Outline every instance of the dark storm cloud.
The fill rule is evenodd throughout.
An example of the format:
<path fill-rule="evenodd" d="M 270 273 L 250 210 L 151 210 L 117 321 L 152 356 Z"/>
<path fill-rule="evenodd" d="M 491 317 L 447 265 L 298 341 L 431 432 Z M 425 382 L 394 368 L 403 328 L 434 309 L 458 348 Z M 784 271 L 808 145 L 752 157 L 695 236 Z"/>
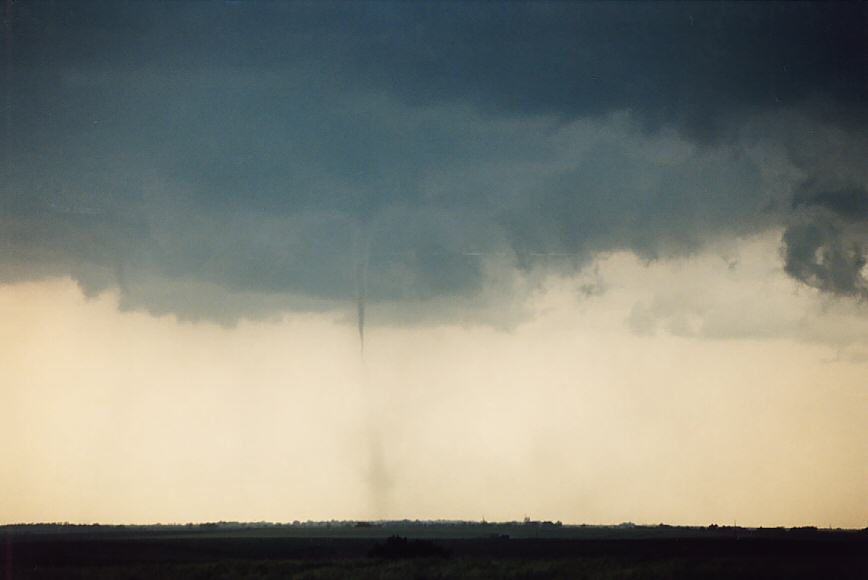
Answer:
<path fill-rule="evenodd" d="M 794 206 L 817 207 L 826 208 L 846 220 L 868 220 L 868 190 L 858 187 L 845 188 L 832 191 L 817 191 L 809 185 L 794 197 Z"/>
<path fill-rule="evenodd" d="M 865 4 L 790 4 L 378 3 L 18 3 L 5 26 L 3 175 L 0 179 L 0 279 L 13 280 L 70 273 L 90 294 L 118 285 L 124 306 L 222 320 L 355 299 L 358 233 L 370 236 L 366 295 L 373 300 L 411 303 L 480 293 L 491 273 L 492 256 L 506 256 L 524 268 L 575 268 L 600 250 L 627 249 L 649 258 L 688 253 L 719 238 L 781 225 L 808 206 L 824 207 L 844 220 L 860 212 L 866 181 L 834 151 L 807 149 L 805 134 L 763 121 L 782 111 L 857 144 L 849 155 L 861 160 L 867 118 Z M 772 182 L 764 153 L 779 144 L 801 175 L 791 191 Z M 858 258 L 831 248 L 827 270 L 856 266 Z M 800 264 L 802 230 L 790 230 L 784 242 Z M 786 270 L 803 282 L 822 278 L 816 269 L 789 265 Z M 849 190 L 827 182 L 842 171 L 856 174 Z M 833 291 L 838 282 L 808 282 Z"/>
<path fill-rule="evenodd" d="M 785 269 L 791 276 L 813 287 L 839 295 L 868 298 L 868 279 L 865 271 L 868 253 L 868 219 L 853 223 L 848 223 L 835 216 L 820 215 L 809 221 L 790 226 L 783 235 Z"/>
<path fill-rule="evenodd" d="M 357 86 L 387 91 L 410 103 L 471 102 L 490 113 L 596 115 L 625 108 L 641 114 L 649 124 L 683 122 L 696 134 L 722 129 L 733 113 L 799 103 L 808 97 L 825 96 L 839 104 L 838 111 L 863 105 L 867 97 L 865 28 L 868 9 L 861 3 L 788 4 L 592 3 L 274 3 L 253 2 L 227 5 L 164 4 L 133 6 L 111 3 L 23 6 L 15 23 L 17 43 L 29 42 L 15 57 L 23 66 L 49 70 L 78 65 L 110 70 L 151 68 L 187 71 L 211 67 L 243 69 L 255 74 L 301 67 L 317 74 L 307 93 Z"/>

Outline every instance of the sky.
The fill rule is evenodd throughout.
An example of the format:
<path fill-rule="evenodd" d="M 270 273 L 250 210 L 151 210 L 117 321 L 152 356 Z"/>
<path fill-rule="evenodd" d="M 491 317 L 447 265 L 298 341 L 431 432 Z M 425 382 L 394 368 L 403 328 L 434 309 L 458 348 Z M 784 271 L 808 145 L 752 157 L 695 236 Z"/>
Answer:
<path fill-rule="evenodd" d="M 868 105 L 868 8 L 864 3 L 230 2 L 18 2 L 4 4 L 0 96 L 4 113 L 0 135 L 0 414 L 0 522 L 55 521 L 128 523 L 382 518 L 549 519 L 563 522 L 868 526 Z"/>

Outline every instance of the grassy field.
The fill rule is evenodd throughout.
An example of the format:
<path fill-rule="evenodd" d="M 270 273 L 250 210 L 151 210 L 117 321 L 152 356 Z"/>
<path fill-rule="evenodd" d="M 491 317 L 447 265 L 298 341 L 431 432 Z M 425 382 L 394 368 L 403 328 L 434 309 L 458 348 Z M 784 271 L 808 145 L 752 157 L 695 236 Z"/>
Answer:
<path fill-rule="evenodd" d="M 352 559 L 333 561 L 223 561 L 200 563 L 132 564 L 119 566 L 41 567 L 15 571 L 14 578 L 40 580 L 148 580 L 157 578 L 195 580 L 269 580 L 288 579 L 309 580 L 354 579 L 366 580 L 443 579 L 461 578 L 480 579 L 577 579 L 600 580 L 631 579 L 721 579 L 740 578 L 773 579 L 868 579 L 868 569 L 865 559 L 790 559 L 753 557 L 749 558 L 688 558 L 639 560 L 600 558 L 521 559 L 462 558 L 399 560 Z"/>
<path fill-rule="evenodd" d="M 569 527 L 533 530 L 533 526 L 447 526 L 413 525 L 362 527 L 212 527 L 193 528 L 161 527 L 87 527 L 0 528 L 3 580 L 90 580 L 213 579 L 217 580 L 314 579 L 445 579 L 449 578 L 556 579 L 721 579 L 725 578 L 868 579 L 868 535 L 865 531 L 765 530 L 650 527 L 644 528 L 593 528 Z"/>

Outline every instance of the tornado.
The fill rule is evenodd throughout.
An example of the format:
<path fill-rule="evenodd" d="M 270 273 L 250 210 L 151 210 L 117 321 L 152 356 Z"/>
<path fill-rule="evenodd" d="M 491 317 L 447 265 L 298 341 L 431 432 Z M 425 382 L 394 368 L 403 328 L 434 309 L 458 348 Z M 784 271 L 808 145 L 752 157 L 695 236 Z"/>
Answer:
<path fill-rule="evenodd" d="M 370 250 L 369 237 L 365 227 L 361 225 L 356 236 L 355 263 L 355 278 L 357 310 L 357 325 L 360 347 L 360 352 L 364 355 L 365 329 L 365 314 L 367 295 L 367 271 L 368 267 Z"/>
<path fill-rule="evenodd" d="M 370 259 L 370 224 L 364 223 L 358 227 L 354 245 L 355 286 L 357 326 L 360 351 L 360 383 L 366 403 L 363 413 L 366 450 L 364 477 L 368 487 L 371 515 L 376 518 L 383 518 L 389 514 L 390 492 L 393 486 L 393 477 L 388 464 L 381 425 L 385 410 L 383 398 L 384 393 L 375 388 L 367 367 L 365 357 L 365 336 L 367 293 L 367 278 Z"/>

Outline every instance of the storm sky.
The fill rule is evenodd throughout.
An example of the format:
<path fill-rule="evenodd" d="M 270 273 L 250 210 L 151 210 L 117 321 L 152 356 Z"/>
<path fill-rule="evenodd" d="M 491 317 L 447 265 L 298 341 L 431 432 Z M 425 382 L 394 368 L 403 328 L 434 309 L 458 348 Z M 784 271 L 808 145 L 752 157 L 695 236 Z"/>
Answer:
<path fill-rule="evenodd" d="M 19 2 L 6 3 L 2 30 L 0 162 L 0 436 L 12 446 L 0 459 L 0 497 L 21 497 L 21 502 L 0 502 L 0 521 L 122 521 L 392 517 L 520 518 L 527 514 L 577 522 L 649 521 L 868 526 L 868 297 L 868 11 L 866 3 L 189 2 Z"/>

